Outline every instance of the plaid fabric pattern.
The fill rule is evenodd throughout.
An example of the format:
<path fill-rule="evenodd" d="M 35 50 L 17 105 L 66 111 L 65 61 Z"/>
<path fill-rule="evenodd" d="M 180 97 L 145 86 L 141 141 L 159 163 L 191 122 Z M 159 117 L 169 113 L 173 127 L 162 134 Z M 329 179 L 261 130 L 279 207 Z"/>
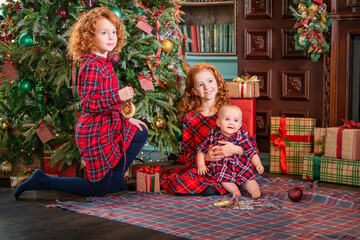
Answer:
<path fill-rule="evenodd" d="M 314 130 L 314 153 L 324 154 L 324 147 L 325 137 L 327 129 L 328 128 L 321 128 L 315 127 Z"/>
<path fill-rule="evenodd" d="M 327 157 L 331 157 L 340 158 L 348 160 L 360 160 L 360 129 L 344 129 L 337 127 L 326 128 L 327 130 L 325 141 L 325 148 L 324 155 Z"/>
<path fill-rule="evenodd" d="M 313 142 L 304 142 L 290 141 L 290 146 L 286 146 L 286 150 L 287 174 L 302 175 L 303 167 L 303 158 L 305 153 L 312 152 L 313 146 Z M 286 135 L 305 136 L 313 136 L 314 132 L 314 128 L 316 125 L 316 119 L 310 118 L 296 118 L 286 117 Z M 280 156 L 280 150 L 278 146 L 274 146 L 270 140 L 270 172 L 275 173 L 281 173 Z M 280 121 L 281 117 L 271 117 L 270 135 L 279 134 Z"/>
<path fill-rule="evenodd" d="M 265 179 L 260 177 L 256 179 L 260 186 L 263 197 L 257 201 L 265 205 L 273 203 L 281 208 L 277 210 L 265 207 L 252 210 L 242 210 L 214 207 L 214 203 L 225 198 L 221 196 L 211 196 L 207 197 L 195 196 L 176 196 L 164 194 L 134 192 L 119 196 L 111 196 L 100 198 L 86 198 L 87 201 L 59 202 L 46 207 L 58 207 L 79 213 L 100 217 L 111 220 L 119 221 L 189 239 L 281 239 L 289 240 L 300 239 L 360 239 L 360 192 L 350 192 L 319 187 L 316 191 L 310 188 L 310 184 L 284 178 L 271 178 Z M 303 199 L 297 203 L 292 202 L 288 199 L 287 190 L 294 186 L 302 188 L 304 193 Z M 244 194 L 238 200 L 254 202 L 248 194 L 242 190 Z"/>
<path fill-rule="evenodd" d="M 360 186 L 360 161 L 354 161 L 342 159 L 333 158 L 324 156 L 321 156 L 320 165 L 320 173 L 318 173 L 320 176 L 320 181 L 343 184 L 358 186 Z M 314 180 L 314 158 L 315 154 L 304 154 L 304 163 L 303 178 L 305 179 L 309 178 Z"/>
<path fill-rule="evenodd" d="M 227 141 L 232 143 L 243 148 L 247 157 L 236 154 L 229 157 L 224 157 L 221 161 L 215 162 L 210 162 L 209 167 L 212 175 L 216 178 L 218 182 L 234 182 L 238 184 L 244 183 L 255 178 L 253 167 L 251 162 L 251 158 L 256 154 L 258 154 L 258 151 L 256 147 L 254 148 L 249 138 L 249 133 L 241 127 L 237 132 L 230 137 L 226 137 L 222 134 L 219 126 L 211 129 L 209 134 L 203 142 L 199 145 L 198 149 L 203 152 L 207 153 L 210 145 L 219 145 L 218 141 Z"/>
<path fill-rule="evenodd" d="M 94 182 L 100 181 L 107 173 L 111 169 L 116 165 L 129 145 L 136 131 L 136 127 L 128 123 L 126 119 L 122 116 L 119 107 L 121 100 L 118 94 L 120 87 L 109 57 L 105 58 L 89 53 L 83 59 L 80 66 L 79 75 L 79 82 L 77 88 L 78 92 L 81 97 L 80 101 L 82 107 L 83 113 L 80 117 L 76 126 L 75 135 L 77 145 L 86 165 L 89 181 Z"/>
<path fill-rule="evenodd" d="M 206 117 L 199 113 L 193 112 L 185 114 L 183 121 L 183 139 L 181 147 L 181 152 L 179 162 L 185 164 L 186 169 L 171 170 L 163 174 L 161 181 L 161 187 L 171 193 L 192 194 L 200 193 L 205 190 L 208 186 L 213 185 L 222 195 L 226 192 L 221 183 L 216 181 L 215 177 L 208 175 L 202 176 L 197 174 L 197 170 L 196 165 L 197 161 L 196 157 L 197 147 L 208 136 L 210 129 L 216 126 L 217 115 L 214 115 Z M 256 146 L 254 139 L 250 138 L 254 146 Z M 243 129 L 247 130 L 245 124 Z"/>

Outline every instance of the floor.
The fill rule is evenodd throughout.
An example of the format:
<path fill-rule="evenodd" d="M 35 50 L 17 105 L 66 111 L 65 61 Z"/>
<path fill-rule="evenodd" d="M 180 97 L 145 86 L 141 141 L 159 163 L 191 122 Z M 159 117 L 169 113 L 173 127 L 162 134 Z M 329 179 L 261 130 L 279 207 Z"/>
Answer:
<path fill-rule="evenodd" d="M 74 201 L 81 200 L 84 198 L 52 190 L 27 191 L 23 193 L 20 200 L 17 202 L 13 196 L 15 189 L 10 187 L 9 179 L 1 178 L 0 183 L 0 240 L 14 239 L 18 240 L 49 239 L 87 239 L 85 240 L 99 239 L 103 240 L 110 239 L 155 239 L 159 240 L 164 239 L 169 240 L 182 238 L 128 224 L 72 212 L 57 208 L 49 209 L 44 206 L 47 204 L 54 203 L 56 199 L 63 201 Z M 350 186 L 326 183 L 320 183 L 319 186 L 354 191 L 360 191 L 359 187 Z M 266 171 L 262 177 L 287 177 L 302 181 L 301 176 L 271 174 Z M 124 192 L 123 192 L 114 195 L 123 194 Z"/>

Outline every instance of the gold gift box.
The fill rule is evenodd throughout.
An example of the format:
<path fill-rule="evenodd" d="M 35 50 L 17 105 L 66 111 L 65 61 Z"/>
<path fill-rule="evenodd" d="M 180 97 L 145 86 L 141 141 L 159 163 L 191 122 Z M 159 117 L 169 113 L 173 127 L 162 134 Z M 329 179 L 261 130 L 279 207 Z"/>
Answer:
<path fill-rule="evenodd" d="M 254 76 L 250 78 L 242 78 L 238 77 L 234 79 L 233 78 L 233 82 L 227 82 L 227 85 L 229 93 L 230 98 L 256 98 L 260 96 L 259 81 L 256 76 Z"/>

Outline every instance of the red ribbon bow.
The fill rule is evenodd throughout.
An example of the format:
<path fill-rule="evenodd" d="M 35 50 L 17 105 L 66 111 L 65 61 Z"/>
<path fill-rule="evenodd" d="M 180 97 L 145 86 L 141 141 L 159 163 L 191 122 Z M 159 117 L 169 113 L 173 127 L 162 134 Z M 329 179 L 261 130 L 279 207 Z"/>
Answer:
<path fill-rule="evenodd" d="M 344 122 L 344 125 L 340 126 L 341 128 L 354 129 L 360 129 L 360 122 L 356 123 L 355 121 L 344 119 L 341 120 Z"/>
<path fill-rule="evenodd" d="M 286 121 L 285 117 L 280 119 L 279 136 L 281 136 L 273 140 L 273 145 L 278 146 L 280 150 L 280 161 L 281 173 L 287 173 L 286 153 L 285 149 L 286 147 L 286 143 L 284 139 L 286 135 Z"/>
<path fill-rule="evenodd" d="M 286 148 L 286 142 L 285 140 L 289 141 L 304 142 L 312 142 L 313 140 L 313 135 L 297 136 L 299 135 L 286 135 L 287 131 L 286 130 L 286 117 L 281 117 L 280 120 L 279 135 L 271 135 L 270 137 L 270 141 L 273 141 L 272 144 L 279 147 L 280 151 L 280 163 L 281 173 L 287 173 Z"/>
<path fill-rule="evenodd" d="M 159 166 L 155 167 L 143 167 L 136 170 L 134 171 L 139 172 L 143 172 L 149 174 L 153 174 L 157 172 L 161 172 L 161 167 Z"/>

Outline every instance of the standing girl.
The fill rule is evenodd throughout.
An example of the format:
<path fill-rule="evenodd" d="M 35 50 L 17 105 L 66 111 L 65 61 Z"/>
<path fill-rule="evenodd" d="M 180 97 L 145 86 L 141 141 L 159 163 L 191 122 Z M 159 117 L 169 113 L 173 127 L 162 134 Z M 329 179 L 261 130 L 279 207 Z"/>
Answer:
<path fill-rule="evenodd" d="M 14 195 L 18 199 L 22 192 L 27 190 L 46 189 L 54 189 L 73 194 L 85 196 L 103 196 L 109 193 L 127 189 L 127 184 L 123 182 L 124 174 L 147 139 L 147 127 L 142 121 L 131 118 L 125 120 L 120 110 L 120 104 L 132 99 L 134 92 L 130 86 L 120 89 L 117 77 L 110 61 L 109 53 L 114 54 L 119 53 L 125 42 L 125 36 L 121 20 L 112 12 L 105 8 L 95 8 L 82 15 L 71 31 L 68 48 L 75 61 L 82 57 L 81 62 L 77 89 L 80 95 L 80 100 L 83 112 L 78 121 L 75 134 L 76 142 L 81 155 L 85 162 L 89 180 L 76 177 L 71 178 L 49 177 L 40 170 L 35 171 L 27 181 L 19 185 Z"/>
<path fill-rule="evenodd" d="M 216 126 L 217 113 L 220 107 L 229 102 L 226 84 L 223 78 L 215 67 L 207 64 L 196 64 L 189 72 L 186 79 L 185 89 L 179 109 L 179 114 L 183 119 L 183 137 L 179 162 L 186 165 L 185 171 L 171 171 L 163 175 L 161 182 L 161 186 L 169 192 L 176 194 L 198 194 L 207 195 L 222 194 L 226 193 L 220 182 L 217 182 L 215 178 L 209 174 L 201 176 L 197 171 L 197 160 L 196 158 L 198 145 L 202 143 L 209 133 L 210 129 Z M 239 146 L 237 146 L 230 142 L 220 141 L 221 146 L 211 146 L 205 158 L 208 161 L 217 161 L 226 156 L 230 156 L 234 154 L 243 154 L 243 149 Z"/>

